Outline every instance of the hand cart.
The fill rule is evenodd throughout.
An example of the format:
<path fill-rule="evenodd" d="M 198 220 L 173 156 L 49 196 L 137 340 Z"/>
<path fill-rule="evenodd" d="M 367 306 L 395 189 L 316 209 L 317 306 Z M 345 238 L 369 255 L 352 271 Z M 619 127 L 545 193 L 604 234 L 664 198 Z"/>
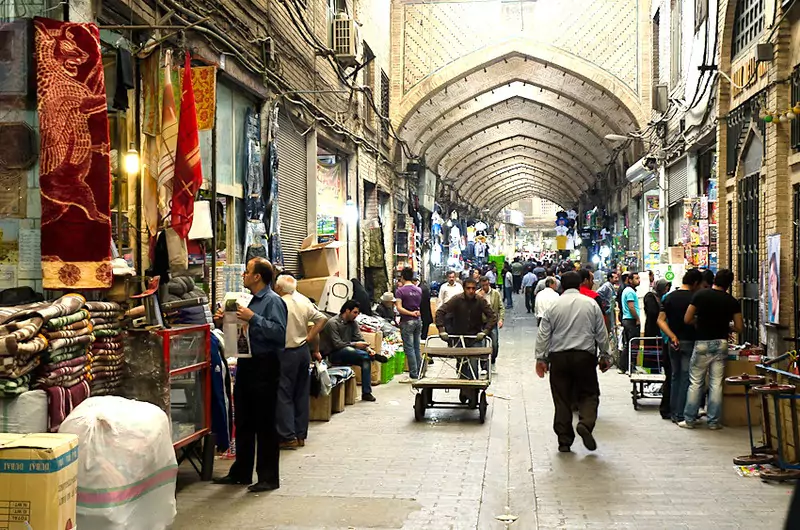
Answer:
<path fill-rule="evenodd" d="M 639 337 L 630 339 L 628 346 L 630 377 L 632 387 L 632 399 L 634 410 L 639 410 L 639 399 L 662 399 L 662 388 L 667 376 L 662 371 L 663 366 L 662 357 L 664 338 L 660 337 Z M 642 363 L 637 363 L 641 352 Z"/>
<path fill-rule="evenodd" d="M 449 347 L 429 347 L 430 339 L 439 337 L 428 335 L 422 354 L 422 364 L 419 379 L 412 383 L 412 388 L 417 391 L 414 407 L 416 421 L 423 421 L 426 408 L 458 408 L 479 409 L 479 421 L 484 424 L 488 405 L 486 391 L 491 382 L 491 371 L 490 366 L 492 350 L 491 338 L 487 336 L 481 345 L 473 345 L 478 337 L 466 335 L 450 336 Z M 450 390 L 459 390 L 460 403 L 449 401 L 433 401 L 433 389 Z M 438 358 L 442 361 L 436 363 L 437 374 L 433 376 L 428 374 L 428 359 Z M 454 370 L 456 374 L 446 374 L 445 370 Z"/>

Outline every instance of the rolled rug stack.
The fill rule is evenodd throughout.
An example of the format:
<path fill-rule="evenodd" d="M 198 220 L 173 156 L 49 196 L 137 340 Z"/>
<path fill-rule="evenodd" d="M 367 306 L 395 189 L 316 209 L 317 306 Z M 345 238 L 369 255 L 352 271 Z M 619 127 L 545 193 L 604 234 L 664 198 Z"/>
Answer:
<path fill-rule="evenodd" d="M 95 338 L 90 351 L 92 358 L 90 381 L 92 396 L 116 394 L 122 378 L 124 366 L 124 352 L 121 320 L 125 311 L 119 304 L 111 302 L 87 302 L 86 307 L 90 315 L 90 320 L 93 326 Z"/>

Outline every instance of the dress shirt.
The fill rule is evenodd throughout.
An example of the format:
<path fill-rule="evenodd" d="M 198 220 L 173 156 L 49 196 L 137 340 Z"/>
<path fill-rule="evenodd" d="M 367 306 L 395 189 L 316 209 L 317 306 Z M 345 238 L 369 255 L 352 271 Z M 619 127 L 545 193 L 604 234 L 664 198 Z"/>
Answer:
<path fill-rule="evenodd" d="M 522 288 L 533 287 L 536 282 L 536 276 L 531 272 L 527 272 L 522 279 L 522 285 L 521 283 Z"/>
<path fill-rule="evenodd" d="M 547 278 L 542 278 L 544 279 L 539 280 L 534 290 L 534 295 L 537 295 L 546 288 L 546 282 Z M 554 290 L 559 293 L 561 290 L 560 280 L 554 277 L 553 278 L 555 281 L 555 285 Z"/>
<path fill-rule="evenodd" d="M 320 335 L 320 351 L 326 354 L 333 352 L 352 345 L 357 342 L 366 342 L 361 333 L 357 322 L 353 321 L 348 323 L 344 321 L 341 315 L 336 315 L 328 320 Z"/>
<path fill-rule="evenodd" d="M 286 303 L 268 286 L 254 295 L 248 306 L 254 314 L 248 325 L 251 352 L 254 358 L 266 357 L 268 355 L 282 354 L 285 348 L 288 313 Z"/>
<path fill-rule="evenodd" d="M 452 286 L 448 283 L 445 283 L 440 286 L 439 293 L 439 306 L 443 305 L 450 299 L 454 296 L 463 292 L 463 287 L 459 282 L 455 282 Z"/>
<path fill-rule="evenodd" d="M 300 293 L 296 292 L 290 294 L 286 294 L 281 297 L 287 306 L 288 316 L 286 330 L 286 338 L 285 345 L 287 349 L 302 347 L 306 342 L 309 322 L 317 323 L 321 321 L 326 320 L 326 316 L 318 310 L 316 306 L 306 297 Z"/>
<path fill-rule="evenodd" d="M 607 281 L 597 290 L 598 297 L 600 298 L 607 313 L 611 313 L 613 309 L 613 303 L 616 292 L 614 285 L 611 282 Z"/>
<path fill-rule="evenodd" d="M 598 350 L 604 355 L 608 355 L 608 336 L 602 312 L 596 302 L 588 297 L 583 295 L 576 289 L 567 289 L 543 316 L 539 327 L 536 345 L 536 360 L 545 360 L 554 353 L 570 350 L 576 350 L 589 352 L 593 354 Z"/>
<path fill-rule="evenodd" d="M 487 271 L 485 275 L 487 279 L 488 279 L 490 284 L 496 284 L 497 280 L 497 276 L 496 275 L 493 271 L 489 270 L 490 271 Z"/>
<path fill-rule="evenodd" d="M 558 293 L 551 288 L 544 288 L 536 298 L 536 315 L 538 318 L 542 318 L 547 310 L 551 308 L 560 297 Z"/>

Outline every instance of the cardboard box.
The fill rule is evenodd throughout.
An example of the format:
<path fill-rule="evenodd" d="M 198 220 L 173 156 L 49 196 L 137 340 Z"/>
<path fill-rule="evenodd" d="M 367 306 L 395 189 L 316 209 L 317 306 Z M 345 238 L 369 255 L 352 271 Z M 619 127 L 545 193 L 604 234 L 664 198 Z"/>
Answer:
<path fill-rule="evenodd" d="M 382 348 L 382 344 L 383 338 L 382 332 L 372 333 L 366 332 L 362 332 L 363 337 L 376 352 L 380 352 Z"/>
<path fill-rule="evenodd" d="M 76 513 L 78 462 L 78 436 L 71 434 L 44 433 L 40 434 L 0 434 L 0 528 L 10 530 L 45 529 L 68 529 L 77 527 Z"/>
<path fill-rule="evenodd" d="M 372 361 L 371 366 L 371 385 L 376 386 L 381 384 L 380 377 L 381 372 L 380 369 L 381 364 L 376 361 Z M 352 368 L 355 374 L 357 383 L 360 384 L 362 380 L 361 373 L 361 367 L 353 364 Z"/>
<path fill-rule="evenodd" d="M 299 250 L 303 269 L 304 277 L 309 278 L 317 278 L 337 275 L 339 272 L 338 248 L 344 244 L 338 241 L 316 244 L 316 235 L 309 235 L 303 241 Z"/>
<path fill-rule="evenodd" d="M 343 304 L 348 300 L 352 298 L 353 290 L 352 284 L 349 280 L 333 276 L 326 276 L 328 277 L 304 279 L 297 282 L 297 291 L 306 296 L 314 300 L 320 310 L 336 314 L 338 314 Z"/>

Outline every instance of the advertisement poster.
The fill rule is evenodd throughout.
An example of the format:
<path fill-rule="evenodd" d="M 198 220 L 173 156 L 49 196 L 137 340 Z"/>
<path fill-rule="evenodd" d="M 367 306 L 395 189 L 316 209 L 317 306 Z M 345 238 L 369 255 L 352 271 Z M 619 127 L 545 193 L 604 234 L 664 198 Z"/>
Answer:
<path fill-rule="evenodd" d="M 775 234 L 767 237 L 768 272 L 767 283 L 768 281 L 767 298 L 767 321 L 772 324 L 779 324 L 780 286 L 780 234 Z"/>
<path fill-rule="evenodd" d="M 318 159 L 317 164 L 317 211 L 322 214 L 337 217 L 343 215 L 343 207 L 345 203 L 342 192 L 342 175 L 343 165 L 340 163 L 329 163 L 323 160 Z"/>

